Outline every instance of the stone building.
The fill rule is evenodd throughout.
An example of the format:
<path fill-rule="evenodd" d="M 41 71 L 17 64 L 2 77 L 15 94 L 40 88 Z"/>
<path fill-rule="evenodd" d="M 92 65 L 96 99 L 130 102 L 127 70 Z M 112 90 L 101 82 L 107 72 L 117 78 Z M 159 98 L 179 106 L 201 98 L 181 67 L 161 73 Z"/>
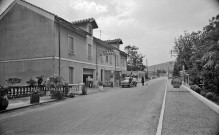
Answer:
<path fill-rule="evenodd" d="M 34 78 L 37 76 L 43 75 L 46 77 L 56 74 L 61 74 L 68 83 L 72 84 L 82 82 L 84 82 L 88 76 L 99 81 L 108 81 L 109 77 L 115 78 L 114 82 L 118 82 L 116 79 L 117 74 L 122 71 L 126 71 L 127 54 L 120 50 L 118 45 L 122 44 L 122 39 L 117 43 L 115 42 L 103 41 L 93 36 L 93 29 L 99 28 L 94 18 L 85 19 L 73 22 L 69 22 L 62 18 L 41 8 L 22 0 L 15 0 L 0 16 L 0 84 L 5 85 L 6 84 L 5 80 L 12 77 L 21 78 L 24 85 L 31 77 Z M 106 52 L 113 52 L 111 53 L 104 53 Z"/>

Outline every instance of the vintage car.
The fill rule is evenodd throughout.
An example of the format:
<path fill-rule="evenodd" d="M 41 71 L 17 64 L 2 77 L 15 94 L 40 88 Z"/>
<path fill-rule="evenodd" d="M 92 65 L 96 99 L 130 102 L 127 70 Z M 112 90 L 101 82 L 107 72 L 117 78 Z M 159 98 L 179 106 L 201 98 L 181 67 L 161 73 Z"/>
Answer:
<path fill-rule="evenodd" d="M 137 82 L 136 78 L 132 78 L 132 80 L 130 84 L 129 82 L 129 78 L 131 77 L 125 77 L 123 81 L 121 82 L 121 86 L 124 87 L 130 87 L 137 86 Z"/>

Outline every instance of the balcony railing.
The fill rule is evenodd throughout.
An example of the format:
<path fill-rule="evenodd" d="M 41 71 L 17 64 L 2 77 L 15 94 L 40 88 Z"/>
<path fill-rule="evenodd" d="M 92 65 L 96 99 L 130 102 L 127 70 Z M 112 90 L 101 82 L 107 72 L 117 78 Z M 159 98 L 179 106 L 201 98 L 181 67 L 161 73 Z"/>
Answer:
<path fill-rule="evenodd" d="M 9 99 L 13 98 L 26 97 L 30 96 L 34 91 L 39 91 L 41 95 L 46 95 L 47 92 L 53 90 L 55 90 L 55 88 L 50 88 L 43 86 L 11 86 L 8 91 L 8 97 Z M 61 88 L 58 88 L 59 92 L 60 90 L 61 92 L 65 97 L 69 92 L 73 92 L 74 93 L 80 91 L 80 89 L 78 88 L 80 88 L 78 84 L 68 84 L 70 85 L 59 87 Z"/>

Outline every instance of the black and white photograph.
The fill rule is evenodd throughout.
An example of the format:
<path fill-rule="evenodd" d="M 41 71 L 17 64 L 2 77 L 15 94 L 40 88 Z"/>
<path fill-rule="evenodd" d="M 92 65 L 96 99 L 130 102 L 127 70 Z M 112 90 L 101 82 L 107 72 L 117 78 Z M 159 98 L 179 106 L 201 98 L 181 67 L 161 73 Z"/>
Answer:
<path fill-rule="evenodd" d="M 219 0 L 0 0 L 0 135 L 219 135 Z"/>

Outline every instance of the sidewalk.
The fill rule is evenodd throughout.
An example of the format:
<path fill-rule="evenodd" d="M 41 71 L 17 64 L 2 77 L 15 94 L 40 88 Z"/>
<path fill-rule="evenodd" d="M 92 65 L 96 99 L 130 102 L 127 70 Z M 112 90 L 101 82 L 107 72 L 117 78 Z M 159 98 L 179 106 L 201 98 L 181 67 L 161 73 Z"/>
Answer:
<path fill-rule="evenodd" d="M 21 108 L 24 108 L 29 106 L 38 105 L 36 104 L 30 104 L 30 97 L 22 97 L 24 98 L 19 98 L 11 99 L 9 100 L 9 104 L 6 110 L 1 112 L 0 113 L 9 111 L 14 110 Z M 56 101 L 56 99 L 51 99 L 51 96 L 44 96 L 40 97 L 40 103 L 37 104 L 42 104 L 44 103 Z"/>
<path fill-rule="evenodd" d="M 0 111 L 0 113 L 14 110 L 27 107 L 35 105 L 39 105 L 37 104 L 30 104 L 30 97 L 22 97 L 24 98 L 19 98 L 11 99 L 9 100 L 9 104 L 6 110 L 4 111 Z M 56 99 L 51 99 L 51 96 L 44 96 L 40 97 L 40 103 L 38 104 L 43 104 L 45 103 L 57 101 Z M 99 89 L 100 88 L 88 88 L 87 95 L 94 94 L 100 92 Z M 113 88 L 105 87 L 104 86 L 104 91 L 102 92 L 109 90 Z M 78 94 L 76 95 L 79 95 L 80 97 L 81 91 L 80 91 L 76 93 Z"/>
<path fill-rule="evenodd" d="M 178 88 L 173 88 L 170 83 L 169 79 L 168 83 L 166 95 L 166 100 L 164 114 L 162 131 L 162 135 L 196 135 L 194 134 L 201 135 L 208 135 L 210 134 L 215 135 L 219 134 L 219 114 L 217 113 L 202 102 L 195 97 L 187 90 L 182 87 Z"/>

